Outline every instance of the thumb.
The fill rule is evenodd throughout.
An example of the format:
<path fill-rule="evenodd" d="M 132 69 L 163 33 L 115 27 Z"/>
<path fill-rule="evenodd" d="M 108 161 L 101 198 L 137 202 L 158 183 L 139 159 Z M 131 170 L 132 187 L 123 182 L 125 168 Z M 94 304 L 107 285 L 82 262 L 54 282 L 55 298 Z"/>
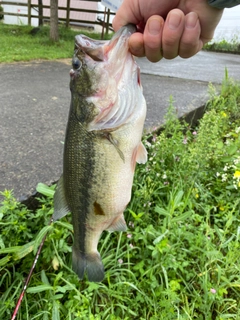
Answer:
<path fill-rule="evenodd" d="M 134 1 L 130 0 L 125 0 L 120 7 L 116 13 L 116 14 L 113 20 L 112 24 L 114 31 L 116 31 L 127 24 L 130 23 L 137 25 L 141 20 L 140 15 L 137 10 L 134 9 Z"/>

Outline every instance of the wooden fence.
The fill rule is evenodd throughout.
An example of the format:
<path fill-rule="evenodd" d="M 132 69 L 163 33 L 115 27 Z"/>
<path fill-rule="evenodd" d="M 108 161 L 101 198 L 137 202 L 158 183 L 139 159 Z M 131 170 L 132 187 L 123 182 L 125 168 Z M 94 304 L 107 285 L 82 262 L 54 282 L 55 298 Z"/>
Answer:
<path fill-rule="evenodd" d="M 87 26 L 98 25 L 102 27 L 102 35 L 104 32 L 104 28 L 107 35 L 109 29 L 112 30 L 112 26 L 110 22 L 110 16 L 115 14 L 105 7 L 105 11 L 77 8 L 71 6 L 71 0 L 66 0 L 66 6 L 59 6 L 57 10 L 65 11 L 65 17 L 59 17 L 58 21 L 68 27 L 71 25 L 83 25 Z M 0 2 L 0 15 L 6 16 L 7 15 L 27 18 L 28 22 L 28 25 L 31 25 L 31 18 L 37 18 L 41 26 L 42 21 L 50 21 L 50 15 L 43 15 L 44 9 L 50 9 L 50 0 L 48 5 L 44 4 L 40 4 L 33 0 L 26 0 L 26 3 L 20 2 L 11 2 L 6 0 Z M 90 13 L 95 14 L 96 19 L 90 20 L 86 20 L 74 19 L 70 18 L 70 12 L 75 12 Z M 18 13 L 2 11 L 1 10 L 2 5 L 8 5 L 22 7 L 27 7 L 27 14 L 19 12 Z M 97 0 L 89 0 L 85 1 L 79 0 L 79 2 L 100 2 Z M 99 14 L 103 15 L 103 19 L 96 18 Z M 32 12 L 32 7 L 37 11 L 35 15 Z"/>

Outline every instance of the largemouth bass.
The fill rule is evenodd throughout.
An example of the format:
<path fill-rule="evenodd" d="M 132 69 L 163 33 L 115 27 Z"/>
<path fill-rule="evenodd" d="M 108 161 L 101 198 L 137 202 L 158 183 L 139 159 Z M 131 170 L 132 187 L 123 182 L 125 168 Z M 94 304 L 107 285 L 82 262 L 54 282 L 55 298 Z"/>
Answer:
<path fill-rule="evenodd" d="M 123 231 L 127 229 L 123 213 L 130 200 L 135 166 L 136 162 L 144 164 L 147 160 L 147 152 L 141 141 L 142 134 L 146 113 L 146 105 L 141 86 L 139 69 L 129 51 L 128 42 L 129 37 L 135 30 L 134 25 L 127 25 L 119 30 L 110 41 L 95 41 L 83 35 L 75 36 L 75 48 L 70 76 L 71 101 L 64 148 L 63 174 L 58 183 L 54 198 L 54 220 L 59 219 L 71 211 L 74 231 L 74 241 L 72 251 L 72 267 L 81 280 L 86 270 L 89 281 L 100 282 L 104 277 L 104 267 L 99 253 L 97 249 L 99 239 L 104 230 L 113 231 Z"/>

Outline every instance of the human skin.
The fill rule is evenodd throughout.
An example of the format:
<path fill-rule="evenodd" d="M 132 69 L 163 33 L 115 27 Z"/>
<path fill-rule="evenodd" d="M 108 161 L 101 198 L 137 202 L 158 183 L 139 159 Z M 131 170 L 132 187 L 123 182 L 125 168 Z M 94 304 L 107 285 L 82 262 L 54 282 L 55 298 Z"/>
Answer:
<path fill-rule="evenodd" d="M 146 56 L 152 62 L 157 62 L 163 57 L 167 59 L 172 59 L 178 56 L 184 58 L 188 58 L 194 55 L 202 49 L 203 45 L 212 39 L 214 34 L 215 29 L 221 18 L 223 11 L 208 5 L 207 0 L 124 0 L 113 21 L 113 27 L 115 31 L 128 23 L 133 23 L 138 27 L 138 31 L 131 36 L 129 40 L 129 46 L 132 54 L 139 57 Z"/>

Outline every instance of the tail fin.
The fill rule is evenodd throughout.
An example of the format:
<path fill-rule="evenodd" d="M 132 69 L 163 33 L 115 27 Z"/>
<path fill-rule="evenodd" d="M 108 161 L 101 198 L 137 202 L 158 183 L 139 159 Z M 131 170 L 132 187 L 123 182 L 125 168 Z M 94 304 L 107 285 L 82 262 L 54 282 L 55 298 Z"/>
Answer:
<path fill-rule="evenodd" d="M 86 270 L 88 278 L 89 281 L 94 282 L 101 282 L 104 278 L 104 267 L 99 253 L 97 252 L 95 253 L 93 253 L 86 255 Z"/>
<path fill-rule="evenodd" d="M 86 270 L 87 275 L 90 282 L 101 282 L 104 278 L 104 267 L 100 256 L 98 252 L 89 254 L 84 254 L 73 248 L 72 259 L 72 267 L 74 272 L 78 275 L 79 279 L 83 279 L 85 270 Z"/>
<path fill-rule="evenodd" d="M 72 251 L 72 267 L 74 272 L 78 275 L 79 279 L 83 279 L 86 266 L 86 262 L 85 255 L 78 250 L 76 250 L 73 246 Z"/>

